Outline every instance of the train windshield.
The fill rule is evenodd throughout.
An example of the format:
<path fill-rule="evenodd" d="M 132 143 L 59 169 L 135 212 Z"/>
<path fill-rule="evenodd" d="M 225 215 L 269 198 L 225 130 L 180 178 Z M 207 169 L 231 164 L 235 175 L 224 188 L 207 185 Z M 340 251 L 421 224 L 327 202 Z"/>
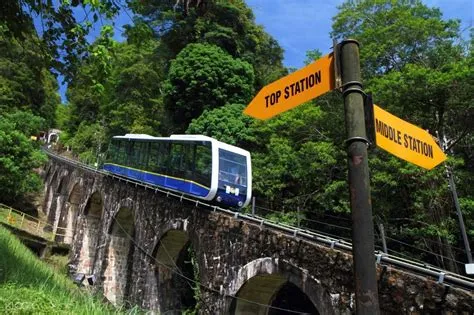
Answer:
<path fill-rule="evenodd" d="M 247 168 L 246 157 L 242 155 L 222 149 L 219 149 L 219 188 L 225 188 L 226 186 L 239 187 L 242 192 L 246 191 L 241 189 L 247 187 Z"/>

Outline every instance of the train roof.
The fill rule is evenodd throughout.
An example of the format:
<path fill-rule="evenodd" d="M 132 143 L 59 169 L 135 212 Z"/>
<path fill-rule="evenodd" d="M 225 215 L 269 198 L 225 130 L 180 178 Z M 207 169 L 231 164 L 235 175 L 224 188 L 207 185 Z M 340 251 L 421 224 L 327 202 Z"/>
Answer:
<path fill-rule="evenodd" d="M 123 139 L 128 139 L 155 140 L 190 140 L 205 141 L 203 140 L 212 141 L 219 141 L 215 139 L 214 138 L 203 135 L 189 135 L 185 134 L 179 135 L 172 135 L 169 137 L 156 137 L 146 134 L 126 134 L 123 136 L 115 136 L 112 138 Z"/>
<path fill-rule="evenodd" d="M 192 135 L 184 134 L 172 135 L 169 137 L 155 137 L 150 135 L 144 134 L 126 134 L 123 136 L 114 136 L 113 139 L 123 139 L 146 140 L 162 140 L 166 141 L 175 140 L 185 140 L 204 141 L 208 141 L 218 143 L 219 147 L 246 155 L 250 153 L 246 150 L 233 145 L 228 144 L 217 140 L 211 137 L 203 135 Z"/>

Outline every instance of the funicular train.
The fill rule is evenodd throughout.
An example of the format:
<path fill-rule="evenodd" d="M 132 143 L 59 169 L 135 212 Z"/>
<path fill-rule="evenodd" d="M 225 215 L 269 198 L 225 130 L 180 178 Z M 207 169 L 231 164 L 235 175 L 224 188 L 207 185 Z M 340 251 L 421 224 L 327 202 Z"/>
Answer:
<path fill-rule="evenodd" d="M 249 204 L 251 196 L 252 182 L 250 152 L 203 135 L 173 135 L 169 137 L 157 137 L 141 134 L 127 134 L 123 136 L 114 136 L 111 141 L 103 167 L 105 171 L 145 183 L 162 187 L 216 203 L 229 208 L 241 208 Z"/>

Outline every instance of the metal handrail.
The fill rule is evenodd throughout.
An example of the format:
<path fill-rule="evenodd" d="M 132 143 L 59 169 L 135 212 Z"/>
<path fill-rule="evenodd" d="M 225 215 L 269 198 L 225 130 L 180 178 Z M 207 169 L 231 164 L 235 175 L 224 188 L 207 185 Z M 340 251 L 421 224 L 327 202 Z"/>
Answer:
<path fill-rule="evenodd" d="M 67 228 L 60 227 L 56 227 L 56 231 L 50 232 L 45 232 L 43 228 L 50 227 L 53 231 L 54 227 L 49 223 L 41 220 L 35 217 L 21 211 L 13 208 L 2 203 L 0 203 L 0 211 L 7 210 L 8 212 L 7 216 L 1 221 L 11 226 L 27 232 L 34 235 L 38 236 L 46 240 L 53 241 L 55 240 L 56 236 L 67 238 Z M 17 217 L 20 217 L 20 222 L 21 223 L 17 224 Z M 64 233 L 58 233 L 57 230 L 64 230 Z M 30 223 L 30 228 L 25 227 Z M 36 226 L 32 226 L 33 223 Z"/>
<path fill-rule="evenodd" d="M 352 252 L 352 244 L 346 241 L 328 236 L 317 232 L 306 230 L 280 223 L 274 222 L 264 218 L 253 215 L 248 215 L 226 209 L 200 201 L 189 196 L 153 186 L 114 175 L 114 174 L 96 169 L 80 162 L 69 159 L 56 154 L 44 148 L 45 151 L 49 156 L 79 168 L 129 183 L 164 194 L 168 197 L 171 196 L 181 200 L 185 200 L 202 206 L 207 207 L 213 211 L 217 211 L 234 217 L 240 219 L 283 232 L 289 236 L 298 237 L 310 241 L 325 245 L 334 249 L 339 249 Z M 374 260 L 379 264 L 384 263 L 427 276 L 434 277 L 440 283 L 447 283 L 474 290 L 474 283 L 473 279 L 427 264 L 424 264 L 396 256 L 374 251 Z"/>

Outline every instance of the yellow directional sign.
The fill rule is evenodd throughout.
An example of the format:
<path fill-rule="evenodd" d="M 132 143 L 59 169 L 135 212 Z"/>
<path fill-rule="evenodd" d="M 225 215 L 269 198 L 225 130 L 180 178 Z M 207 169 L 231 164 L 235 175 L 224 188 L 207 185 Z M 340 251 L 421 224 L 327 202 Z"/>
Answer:
<path fill-rule="evenodd" d="M 398 157 L 409 162 L 429 170 L 446 160 L 446 156 L 428 132 L 393 115 L 374 104 L 374 113 L 376 140 L 377 146 Z"/>
<path fill-rule="evenodd" d="M 301 69 L 262 88 L 258 94 L 244 110 L 244 114 L 260 119 L 267 119 L 284 112 L 334 89 L 334 85 L 333 54 L 331 53 L 319 59 L 313 63 Z"/>

